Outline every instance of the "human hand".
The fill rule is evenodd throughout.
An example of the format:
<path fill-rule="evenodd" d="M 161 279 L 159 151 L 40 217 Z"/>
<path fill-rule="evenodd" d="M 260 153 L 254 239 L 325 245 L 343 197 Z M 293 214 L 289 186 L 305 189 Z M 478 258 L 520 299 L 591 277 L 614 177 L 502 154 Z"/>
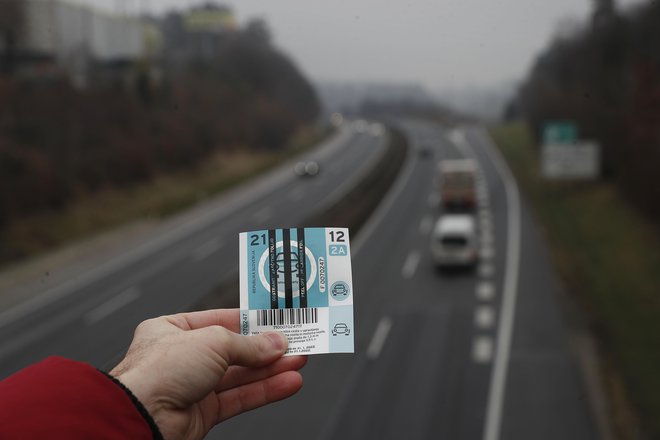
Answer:
<path fill-rule="evenodd" d="M 110 373 L 132 391 L 150 413 L 166 440 L 202 439 L 214 425 L 238 414 L 291 396 L 302 387 L 302 378 L 298 371 L 306 362 L 306 356 L 282 357 L 288 344 L 284 335 L 275 332 L 254 336 L 239 336 L 239 311 L 234 310 L 214 310 L 165 316 L 145 321 L 138 326 L 126 356 Z"/>

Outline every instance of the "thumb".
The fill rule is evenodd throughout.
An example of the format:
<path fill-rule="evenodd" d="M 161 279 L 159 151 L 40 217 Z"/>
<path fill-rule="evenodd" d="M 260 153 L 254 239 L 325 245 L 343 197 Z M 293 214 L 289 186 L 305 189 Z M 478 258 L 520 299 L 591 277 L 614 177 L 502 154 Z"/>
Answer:
<path fill-rule="evenodd" d="M 244 336 L 233 332 L 221 327 L 210 327 L 216 329 L 220 329 L 221 337 L 214 337 L 213 349 L 225 359 L 229 365 L 237 365 L 251 367 L 256 367 L 268 364 L 281 357 L 285 352 L 288 346 L 288 342 L 284 334 L 277 332 L 268 332 L 253 336 Z"/>

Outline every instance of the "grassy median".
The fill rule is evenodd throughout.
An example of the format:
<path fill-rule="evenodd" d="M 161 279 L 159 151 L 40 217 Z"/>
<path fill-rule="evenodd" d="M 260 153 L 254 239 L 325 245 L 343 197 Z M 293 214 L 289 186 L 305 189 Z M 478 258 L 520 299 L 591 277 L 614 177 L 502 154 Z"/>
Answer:
<path fill-rule="evenodd" d="M 660 357 L 660 235 L 657 227 L 649 222 L 631 206 L 613 182 L 551 182 L 540 178 L 539 152 L 524 124 L 511 124 L 493 129 L 491 134 L 511 167 L 526 198 L 531 204 L 551 248 L 554 262 L 568 289 L 586 312 L 598 341 L 604 367 L 606 386 L 611 398 L 613 424 L 619 438 L 660 438 Z M 636 414 L 641 415 L 641 433 Z M 632 412 L 628 401 L 632 402 Z"/>

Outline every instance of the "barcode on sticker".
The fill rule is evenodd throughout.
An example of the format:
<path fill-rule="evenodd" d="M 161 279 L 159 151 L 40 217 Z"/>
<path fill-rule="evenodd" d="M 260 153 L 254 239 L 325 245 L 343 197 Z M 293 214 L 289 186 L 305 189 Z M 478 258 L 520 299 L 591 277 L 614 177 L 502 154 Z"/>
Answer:
<path fill-rule="evenodd" d="M 257 325 L 262 326 L 300 324 L 313 324 L 318 323 L 318 308 L 297 308 L 295 309 L 285 309 L 257 310 Z"/>

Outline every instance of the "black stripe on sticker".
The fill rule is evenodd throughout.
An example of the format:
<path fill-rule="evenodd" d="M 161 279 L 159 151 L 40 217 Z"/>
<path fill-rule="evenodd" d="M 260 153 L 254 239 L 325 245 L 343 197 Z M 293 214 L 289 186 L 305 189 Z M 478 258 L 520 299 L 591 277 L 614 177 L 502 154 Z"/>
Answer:
<path fill-rule="evenodd" d="M 290 229 L 282 229 L 283 239 L 284 267 L 285 300 L 285 308 L 293 308 L 292 280 L 291 261 Z"/>
<path fill-rule="evenodd" d="M 305 232 L 304 228 L 297 228 L 298 264 L 297 270 L 298 278 L 299 292 L 300 308 L 307 308 L 306 270 L 306 264 L 305 241 Z"/>
<path fill-rule="evenodd" d="M 276 235 L 275 230 L 270 229 L 268 232 L 269 263 L 270 285 L 270 295 L 271 309 L 278 309 L 278 271 L 276 247 Z"/>

